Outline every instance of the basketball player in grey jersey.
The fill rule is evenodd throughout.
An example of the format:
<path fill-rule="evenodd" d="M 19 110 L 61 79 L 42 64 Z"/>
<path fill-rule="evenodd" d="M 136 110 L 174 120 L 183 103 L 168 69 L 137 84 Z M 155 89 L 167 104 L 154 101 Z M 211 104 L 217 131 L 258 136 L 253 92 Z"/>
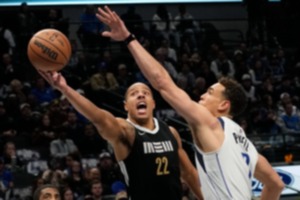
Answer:
<path fill-rule="evenodd" d="M 284 185 L 279 176 L 264 157 L 258 154 L 252 143 L 248 140 L 241 127 L 232 121 L 232 117 L 236 116 L 246 108 L 246 98 L 240 85 L 232 79 L 225 78 L 220 80 L 209 88 L 206 93 L 202 95 L 199 102 L 192 101 L 188 95 L 174 83 L 171 77 L 161 64 L 152 57 L 127 29 L 123 22 L 117 14 L 105 6 L 104 9 L 98 8 L 99 13 L 97 15 L 98 19 L 110 27 L 110 31 L 106 31 L 101 34 L 104 36 L 109 37 L 117 41 L 124 41 L 139 67 L 145 76 L 151 84 L 162 96 L 189 124 L 197 151 L 196 155 L 198 171 L 199 171 L 203 194 L 205 199 L 210 200 L 218 199 L 222 200 L 227 199 L 242 200 L 251 199 L 251 180 L 253 175 L 264 184 L 261 200 L 275 200 L 279 198 Z"/>
<path fill-rule="evenodd" d="M 155 199 L 160 200 L 164 200 L 168 199 L 177 200 L 181 200 L 181 193 L 180 176 L 187 183 L 197 198 L 202 199 L 199 179 L 197 175 L 197 171 L 190 161 L 181 144 L 181 140 L 178 133 L 174 128 L 168 127 L 164 134 L 157 131 L 166 126 L 157 123 L 156 119 L 152 116 L 155 104 L 151 90 L 148 86 L 142 83 L 136 83 L 130 86 L 126 92 L 124 107 L 128 114 L 128 120 L 114 117 L 110 112 L 99 108 L 86 98 L 67 85 L 67 82 L 61 74 L 56 72 L 48 72 L 38 71 L 50 84 L 61 92 L 76 109 L 95 125 L 99 134 L 111 144 L 114 150 L 116 160 L 120 163 L 124 163 L 121 167 L 128 185 L 130 198 L 132 200 L 151 200 Z M 141 143 L 139 134 L 136 130 L 137 125 L 154 134 L 146 133 L 142 133 L 149 138 Z M 142 153 L 135 150 L 142 148 L 138 145 L 145 145 L 150 148 L 143 148 L 145 157 L 144 159 Z M 144 176 L 140 176 L 148 173 L 153 175 L 143 180 Z M 152 170 L 150 171 L 142 171 L 144 170 Z M 135 175 L 139 176 L 139 179 Z"/>

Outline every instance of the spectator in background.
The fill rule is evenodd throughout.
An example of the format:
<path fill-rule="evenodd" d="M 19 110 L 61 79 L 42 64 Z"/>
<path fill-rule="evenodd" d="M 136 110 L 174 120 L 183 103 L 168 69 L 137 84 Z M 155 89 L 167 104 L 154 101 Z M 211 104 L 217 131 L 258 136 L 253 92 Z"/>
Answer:
<path fill-rule="evenodd" d="M 64 187 L 63 188 L 61 192 L 62 200 L 75 200 L 74 197 L 73 192 L 70 187 L 66 187 L 68 186 Z"/>
<path fill-rule="evenodd" d="M 267 4 L 268 0 L 243 0 L 244 5 L 246 5 L 248 16 L 248 24 L 247 37 L 248 45 L 253 46 L 251 45 L 264 44 L 265 40 L 264 34 L 265 32 L 265 25 L 266 21 L 265 19 Z"/>
<path fill-rule="evenodd" d="M 10 92 L 10 90 L 9 83 L 5 83 L 4 78 L 2 77 L 4 77 L 3 73 L 0 72 L 1 73 L 0 76 L 0 100 L 2 101 L 7 98 Z"/>
<path fill-rule="evenodd" d="M 13 34 L 11 30 L 7 28 L 4 24 L 3 19 L 0 19 L 0 54 L 1 58 L 4 54 L 10 54 L 8 55 L 13 56 L 16 45 L 15 39 Z"/>
<path fill-rule="evenodd" d="M 265 78 L 264 78 L 261 84 L 261 85 L 256 86 L 258 91 L 258 93 L 261 98 L 266 94 L 270 95 L 275 100 L 275 102 L 277 98 L 275 92 L 275 88 L 273 83 L 271 77 L 267 77 Z"/>
<path fill-rule="evenodd" d="M 47 112 L 49 116 L 51 123 L 54 128 L 61 126 L 61 123 L 66 121 L 67 119 L 67 112 L 66 112 L 60 108 L 60 104 L 58 99 L 55 99 L 49 104 Z"/>
<path fill-rule="evenodd" d="M 12 117 L 8 116 L 8 114 L 5 106 L 3 101 L 0 101 L 0 137 L 1 137 L 0 141 L 3 141 L 2 135 L 3 137 L 3 131 L 7 131 L 11 126 L 9 125 L 12 125 L 14 119 Z"/>
<path fill-rule="evenodd" d="M 210 62 L 217 59 L 220 51 L 221 51 L 221 45 L 216 42 L 212 42 L 208 48 L 207 49 L 203 49 L 205 50 L 204 55 L 204 57 L 208 60 L 206 61 Z"/>
<path fill-rule="evenodd" d="M 46 184 L 52 184 L 57 186 L 61 186 L 63 183 L 66 176 L 65 175 L 62 171 L 56 168 L 52 168 L 52 169 L 43 170 L 42 173 L 42 177 L 44 180 Z"/>
<path fill-rule="evenodd" d="M 178 73 L 175 67 L 172 63 L 167 60 L 167 53 L 168 55 L 167 49 L 161 47 L 157 49 L 155 53 L 155 56 L 157 60 L 168 72 L 174 81 L 175 80 L 176 80 L 178 76 Z"/>
<path fill-rule="evenodd" d="M 189 58 L 188 63 L 189 63 L 191 68 L 191 73 L 192 71 L 195 75 L 196 77 L 196 75 L 200 70 L 201 72 L 201 65 L 203 61 L 202 55 L 198 52 L 194 52 L 194 54 L 193 52 Z"/>
<path fill-rule="evenodd" d="M 158 40 L 158 44 L 160 44 L 163 39 L 166 39 L 171 41 L 174 42 L 175 47 L 180 47 L 180 39 L 179 35 L 176 31 L 176 28 L 173 21 L 171 13 L 168 11 L 166 5 L 160 4 L 157 7 L 156 11 L 152 18 L 153 32 L 154 36 L 154 40 Z"/>
<path fill-rule="evenodd" d="M 274 53 L 270 56 L 269 61 L 269 63 L 268 63 L 270 74 L 276 83 L 280 83 L 284 75 L 286 70 L 284 65 L 281 65 L 283 64 L 279 62 L 279 59 L 276 53 Z"/>
<path fill-rule="evenodd" d="M 112 190 L 111 189 L 112 184 L 116 181 L 122 180 L 123 178 L 123 177 L 119 168 L 117 164 L 112 157 L 110 153 L 106 152 L 104 152 L 99 155 L 99 167 L 101 174 L 101 180 L 103 187 L 103 194 L 107 195 L 108 194 L 113 194 Z"/>
<path fill-rule="evenodd" d="M 39 117 L 40 117 L 38 113 L 33 112 L 32 108 L 31 107 L 28 103 L 22 103 L 19 107 L 20 111 L 20 115 L 17 121 L 18 127 L 17 125 L 18 138 L 22 140 L 24 142 L 20 142 L 20 144 L 19 148 L 28 148 L 31 146 L 32 142 L 31 140 L 32 134 L 34 131 L 38 123 Z"/>
<path fill-rule="evenodd" d="M 76 152 L 77 153 L 72 153 L 67 155 L 67 156 L 64 157 L 63 165 L 62 170 L 63 168 L 63 173 L 66 175 L 70 175 L 71 173 L 73 162 L 73 161 L 77 161 L 80 160 L 81 156 Z"/>
<path fill-rule="evenodd" d="M 49 9 L 47 18 L 46 19 L 43 25 L 44 28 L 51 28 L 56 29 L 60 31 L 66 35 L 68 38 L 69 34 L 69 29 L 68 31 L 69 26 L 68 19 L 66 18 L 62 18 L 59 13 L 58 10 L 54 9 Z"/>
<path fill-rule="evenodd" d="M 41 104 L 45 103 L 49 103 L 58 97 L 58 96 L 55 92 L 42 77 L 38 76 L 35 80 L 34 86 L 33 86 L 31 90 L 31 94 L 33 94 L 36 98 L 38 103 Z"/>
<path fill-rule="evenodd" d="M 38 175 L 37 177 L 35 177 L 31 186 L 31 190 L 30 194 L 31 192 L 30 196 L 33 197 L 33 195 L 37 188 L 42 187 L 40 186 L 45 185 L 45 181 L 42 177 L 42 174 Z"/>
<path fill-rule="evenodd" d="M 258 133 L 269 133 L 275 135 L 279 133 L 280 132 L 280 128 L 278 126 L 276 122 L 278 117 L 278 110 L 276 104 L 273 99 L 271 95 L 267 94 L 266 94 L 262 97 L 261 102 L 261 104 L 256 111 L 255 107 L 251 112 L 254 113 L 256 112 L 256 116 L 255 114 L 254 117 L 250 117 L 251 121 L 252 122 L 250 122 L 254 130 Z"/>
<path fill-rule="evenodd" d="M 270 73 L 268 63 L 268 59 L 266 55 L 265 57 L 265 50 L 263 46 L 259 45 L 254 47 L 253 48 L 251 53 L 248 57 L 246 62 L 249 69 L 249 74 L 251 75 L 253 84 L 255 85 L 259 85 L 264 79 L 270 75 Z"/>
<path fill-rule="evenodd" d="M 66 137 L 73 141 L 77 147 L 80 145 L 84 129 L 84 125 L 83 124 L 79 119 L 76 112 L 74 110 L 70 110 L 68 111 L 67 112 L 67 117 L 66 121 L 62 122 L 63 127 L 66 132 Z"/>
<path fill-rule="evenodd" d="M 124 22 L 130 31 L 131 30 L 134 35 L 138 38 L 145 37 L 147 33 L 146 32 L 141 15 L 137 14 L 136 11 L 135 6 L 133 5 L 129 5 L 127 10 L 126 13 L 122 14 L 121 17 L 124 21 Z"/>
<path fill-rule="evenodd" d="M 299 113 L 294 111 L 294 107 L 295 107 L 292 102 L 288 102 L 284 104 L 284 113 L 281 114 L 279 119 L 278 124 L 282 130 L 283 133 L 295 133 L 300 134 L 300 117 Z"/>
<path fill-rule="evenodd" d="M 0 198 L 3 198 L 4 200 L 5 194 L 9 189 L 13 188 L 14 183 L 13 182 L 13 177 L 12 172 L 8 169 L 6 168 L 4 159 L 2 158 L 4 157 L 0 157 Z"/>
<path fill-rule="evenodd" d="M 249 73 L 249 69 L 245 62 L 244 55 L 242 51 L 238 49 L 239 50 L 235 50 L 233 54 L 233 63 L 235 67 L 235 79 L 240 82 L 241 82 L 241 78 L 243 74 L 247 74 Z"/>
<path fill-rule="evenodd" d="M 43 156 L 42 157 L 50 155 L 50 144 L 53 139 L 55 139 L 55 127 L 53 127 L 51 120 L 48 114 L 46 113 L 44 113 L 41 117 L 39 122 L 32 135 L 32 143 L 35 148 L 39 149 L 39 153 Z"/>
<path fill-rule="evenodd" d="M 85 125 L 84 128 L 83 134 L 79 137 L 79 134 L 78 137 L 80 138 L 78 147 L 80 152 L 83 157 L 95 157 L 101 153 L 102 149 L 106 149 L 107 147 L 107 142 L 98 134 L 96 129 L 93 124 L 89 123 Z"/>
<path fill-rule="evenodd" d="M 167 54 L 166 59 L 174 65 L 176 66 L 178 61 L 177 54 L 176 50 L 170 46 L 170 41 L 167 39 L 163 39 L 161 43 L 161 47 L 166 49 L 166 53 L 167 51 L 166 56 Z"/>
<path fill-rule="evenodd" d="M 101 173 L 99 168 L 97 167 L 92 167 L 86 170 L 86 177 L 87 181 L 91 183 L 93 180 L 97 180 L 100 181 L 101 179 Z"/>
<path fill-rule="evenodd" d="M 30 10 L 31 6 L 28 6 L 27 2 L 22 2 L 24 3 L 21 3 L 19 12 L 17 13 L 16 32 L 16 38 L 18 46 L 19 53 L 21 61 L 23 61 L 27 60 L 27 46 L 30 39 L 33 35 L 39 28 L 39 23 L 38 19 L 34 13 Z"/>
<path fill-rule="evenodd" d="M 0 146 L 3 147 L 6 142 L 11 141 L 15 142 L 15 141 L 19 139 L 16 136 L 17 134 L 15 122 L 16 119 L 12 116 L 9 116 L 9 114 L 7 111 L 5 104 L 1 101 L 0 102 Z M 3 149 L 0 149 L 0 155 L 4 154 L 3 153 Z"/>
<path fill-rule="evenodd" d="M 200 28 L 198 22 L 194 20 L 193 16 L 187 11 L 186 6 L 187 5 L 181 4 L 178 7 L 178 9 L 179 13 L 175 16 L 174 21 L 174 25 L 176 28 L 176 30 L 180 32 L 181 36 L 186 39 L 194 51 L 198 49 L 198 44 L 196 39 L 200 32 Z"/>
<path fill-rule="evenodd" d="M 191 72 L 189 63 L 183 63 L 181 67 L 181 71 L 179 72 L 177 77 L 176 84 L 182 89 L 188 92 L 189 93 L 191 93 L 193 86 L 194 88 L 195 82 L 195 78 L 196 80 L 194 73 Z"/>
<path fill-rule="evenodd" d="M 19 80 L 17 79 L 13 79 L 10 83 L 10 95 L 15 95 L 16 98 L 18 103 L 23 103 L 27 102 L 27 96 L 29 93 L 30 87 L 29 87 L 24 84 Z"/>
<path fill-rule="evenodd" d="M 215 75 L 218 79 L 222 77 L 222 76 L 226 76 L 229 77 L 234 78 L 235 73 L 235 69 L 233 64 L 231 60 L 227 58 L 227 56 L 224 51 L 219 51 L 217 59 L 216 59 L 212 61 L 210 67 L 212 71 L 213 71 Z"/>
<path fill-rule="evenodd" d="M 61 198 L 59 191 L 58 186 L 57 186 L 50 184 L 46 184 L 37 188 L 34 192 L 33 196 L 33 200 L 42 200 L 46 199 L 55 200 L 60 200 Z"/>
<path fill-rule="evenodd" d="M 195 81 L 195 85 L 194 83 L 191 93 L 189 94 L 192 100 L 196 101 L 197 103 L 200 99 L 201 95 L 205 93 L 207 89 L 207 87 L 206 80 L 202 77 L 197 77 Z"/>
<path fill-rule="evenodd" d="M 122 182 L 121 181 L 117 181 L 113 183 L 111 187 L 112 190 L 115 195 L 115 200 L 128 200 L 128 197 L 126 185 Z"/>
<path fill-rule="evenodd" d="M 85 195 L 84 199 L 87 200 L 102 200 L 103 198 L 103 190 L 102 183 L 98 180 L 93 180 L 90 184 L 90 194 Z"/>
<path fill-rule="evenodd" d="M 5 84 L 9 84 L 12 80 L 16 79 L 20 80 L 24 80 L 24 71 L 21 70 L 19 66 L 15 63 L 11 55 L 7 53 L 6 53 L 2 55 L 2 65 L 0 65 L 0 72 L 4 74 L 0 75 L 3 76 L 3 81 Z"/>
<path fill-rule="evenodd" d="M 196 77 L 200 77 L 199 76 L 204 78 L 206 82 L 206 85 L 212 84 L 216 82 L 217 80 L 217 78 L 214 72 L 211 70 L 209 65 L 207 61 L 203 60 L 205 61 L 201 62 L 200 69 L 196 74 Z"/>
<path fill-rule="evenodd" d="M 113 73 L 109 72 L 108 71 L 108 67 L 106 63 L 104 62 L 100 62 L 97 67 L 98 69 L 98 73 L 95 74 L 90 78 L 90 82 L 92 90 L 97 92 L 97 91 L 101 90 L 116 91 L 119 87 L 117 80 Z"/>
<path fill-rule="evenodd" d="M 285 109 L 285 105 L 290 103 L 294 103 L 292 101 L 292 99 L 289 93 L 285 92 L 284 92 L 280 95 L 280 99 L 277 103 L 278 113 L 279 116 L 285 113 L 286 112 Z M 292 114 L 297 114 L 298 110 L 297 111 L 297 106 L 293 105 Z"/>
<path fill-rule="evenodd" d="M 72 165 L 68 175 L 67 176 L 65 182 L 66 180 L 67 185 L 71 188 L 74 193 L 75 200 L 76 199 L 80 199 L 84 197 L 85 193 L 85 186 L 89 184 L 88 183 L 84 176 L 84 173 L 81 162 L 78 160 L 74 160 L 72 163 Z"/>
<path fill-rule="evenodd" d="M 282 94 L 287 93 L 289 94 L 291 99 L 295 96 L 298 94 L 296 93 L 298 93 L 296 88 L 291 77 L 286 75 L 284 76 L 283 76 L 281 81 L 277 85 L 274 89 L 275 96 L 276 100 L 280 100 L 281 93 Z"/>
<path fill-rule="evenodd" d="M 55 131 L 58 137 L 57 139 L 53 140 L 50 144 L 50 152 L 52 157 L 60 159 L 63 158 L 69 154 L 73 153 L 78 152 L 78 148 L 77 147 L 72 140 L 66 137 L 67 135 L 67 131 L 65 127 L 62 126 L 58 128 Z"/>
<path fill-rule="evenodd" d="M 248 74 L 244 74 L 241 79 L 242 79 L 241 81 L 241 85 L 245 94 L 248 99 L 249 106 L 254 106 L 252 105 L 258 101 L 258 98 L 256 88 L 252 83 L 251 76 Z"/>
<path fill-rule="evenodd" d="M 120 63 L 118 66 L 118 74 L 116 78 L 119 85 L 119 93 L 122 95 L 124 95 L 128 87 L 136 81 L 134 76 L 124 63 Z"/>
<path fill-rule="evenodd" d="M 80 52 L 78 50 L 79 46 L 78 48 L 78 43 L 76 39 L 70 39 L 71 49 L 71 56 L 69 62 L 67 64 L 68 68 L 74 73 L 76 73 L 76 66 L 77 66 L 79 62 L 79 58 Z"/>
<path fill-rule="evenodd" d="M 3 155 L 4 163 L 7 169 L 9 169 L 13 171 L 17 170 L 22 168 L 24 164 L 21 160 L 17 154 L 16 149 L 15 143 L 13 142 L 6 142 L 4 146 L 4 151 Z"/>
<path fill-rule="evenodd" d="M 81 14 L 80 19 L 81 24 L 77 33 L 78 34 L 82 44 L 84 48 L 91 51 L 91 50 L 95 50 L 100 47 L 103 48 L 106 46 L 106 38 L 103 38 L 100 33 L 104 30 L 104 25 L 100 22 L 97 19 L 95 15 L 96 13 L 96 9 L 94 5 L 87 5 L 85 8 L 84 12 Z"/>
<path fill-rule="evenodd" d="M 74 74 L 69 76 L 78 78 L 79 81 L 80 79 L 80 84 L 86 85 L 87 84 L 87 80 L 95 73 L 98 71 L 97 70 L 96 65 L 92 62 L 93 60 L 89 54 L 85 52 L 79 52 L 78 55 L 78 60 L 77 64 L 75 61 L 73 68 L 72 66 L 69 68 L 71 72 L 74 72 Z M 79 87 L 76 84 L 75 88 Z"/>

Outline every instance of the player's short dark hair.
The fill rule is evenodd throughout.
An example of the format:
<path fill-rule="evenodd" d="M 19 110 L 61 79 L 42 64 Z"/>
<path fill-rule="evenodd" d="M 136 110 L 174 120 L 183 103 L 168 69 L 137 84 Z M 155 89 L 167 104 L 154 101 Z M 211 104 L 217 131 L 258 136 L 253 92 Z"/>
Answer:
<path fill-rule="evenodd" d="M 224 86 L 226 88 L 225 89 L 223 93 L 224 97 L 229 100 L 231 105 L 229 113 L 231 116 L 235 117 L 238 115 L 239 115 L 246 109 L 247 105 L 247 98 L 243 90 L 241 85 L 238 82 L 231 78 L 225 77 L 221 77 L 218 82 Z"/>
<path fill-rule="evenodd" d="M 59 193 L 59 189 L 56 185 L 50 184 L 45 184 L 37 188 L 34 192 L 33 196 L 33 200 L 39 200 L 41 193 L 42 190 L 46 188 L 51 188 L 56 189 Z"/>
<path fill-rule="evenodd" d="M 153 92 L 152 88 L 148 85 L 144 83 L 140 82 L 136 82 L 132 84 L 131 84 L 126 90 L 124 97 L 125 101 L 126 101 L 128 94 L 128 90 L 134 85 L 138 83 L 139 83 L 143 84 L 149 88 L 152 96 L 153 96 Z"/>

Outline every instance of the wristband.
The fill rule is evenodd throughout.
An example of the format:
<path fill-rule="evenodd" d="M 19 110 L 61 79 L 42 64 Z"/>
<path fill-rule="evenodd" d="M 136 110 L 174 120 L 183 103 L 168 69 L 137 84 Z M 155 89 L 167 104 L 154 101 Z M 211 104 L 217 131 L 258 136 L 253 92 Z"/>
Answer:
<path fill-rule="evenodd" d="M 132 41 L 137 39 L 136 38 L 135 35 L 131 34 L 122 42 L 124 42 L 126 46 Z"/>

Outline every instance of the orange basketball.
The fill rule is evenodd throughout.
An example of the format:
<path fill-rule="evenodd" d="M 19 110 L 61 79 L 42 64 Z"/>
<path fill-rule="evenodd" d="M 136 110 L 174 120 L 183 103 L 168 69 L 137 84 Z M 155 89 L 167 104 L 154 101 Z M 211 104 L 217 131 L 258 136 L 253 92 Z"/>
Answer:
<path fill-rule="evenodd" d="M 27 53 L 29 59 L 33 66 L 37 69 L 44 71 L 58 71 L 65 67 L 69 61 L 71 54 L 71 46 L 69 41 L 67 37 L 61 32 L 55 29 L 43 29 L 33 35 L 28 44 Z"/>

